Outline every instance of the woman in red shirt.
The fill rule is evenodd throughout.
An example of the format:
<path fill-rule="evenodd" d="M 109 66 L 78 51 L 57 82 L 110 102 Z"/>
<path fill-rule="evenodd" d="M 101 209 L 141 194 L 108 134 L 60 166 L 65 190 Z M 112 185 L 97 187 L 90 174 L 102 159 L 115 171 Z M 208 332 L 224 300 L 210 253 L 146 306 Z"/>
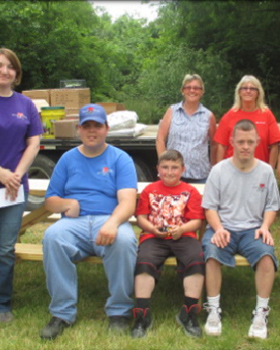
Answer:
<path fill-rule="evenodd" d="M 248 119 L 254 122 L 259 133 L 260 141 L 255 151 L 255 157 L 270 164 L 274 169 L 277 161 L 278 149 L 278 144 L 280 141 L 280 132 L 275 117 L 264 101 L 264 91 L 260 81 L 256 77 L 249 75 L 245 75 L 236 86 L 234 103 L 232 107 L 221 119 L 214 138 L 218 145 L 217 148 L 217 162 L 225 158 L 231 157 L 233 153 L 233 148 L 230 141 L 235 124 L 242 119 Z"/>

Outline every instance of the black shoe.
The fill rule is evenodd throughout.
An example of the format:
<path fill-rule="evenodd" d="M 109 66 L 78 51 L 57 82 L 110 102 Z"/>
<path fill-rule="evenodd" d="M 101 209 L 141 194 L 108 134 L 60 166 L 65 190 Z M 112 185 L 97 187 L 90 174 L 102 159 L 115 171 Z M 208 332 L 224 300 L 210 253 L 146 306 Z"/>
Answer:
<path fill-rule="evenodd" d="M 185 333 L 187 336 L 196 337 L 201 337 L 202 335 L 202 331 L 199 325 L 197 316 L 201 309 L 200 305 L 196 304 L 197 305 L 193 305 L 188 309 L 186 305 L 183 305 L 183 306 L 180 312 L 176 317 L 177 322 L 184 328 Z"/>
<path fill-rule="evenodd" d="M 125 316 L 110 316 L 109 319 L 109 330 L 120 333 L 122 333 L 124 332 L 129 328 L 130 318 Z"/>
<path fill-rule="evenodd" d="M 146 331 L 151 327 L 152 323 L 151 313 L 149 308 L 144 309 L 140 308 L 134 308 L 133 311 L 133 315 L 135 319 L 135 322 L 132 328 L 132 330 L 131 334 L 132 338 L 140 338 L 145 336 L 146 335 Z"/>
<path fill-rule="evenodd" d="M 65 327 L 69 327 L 71 325 L 58 317 L 52 317 L 52 318 L 48 324 L 42 329 L 40 336 L 43 339 L 52 340 L 56 338 L 57 336 L 62 334 Z"/>

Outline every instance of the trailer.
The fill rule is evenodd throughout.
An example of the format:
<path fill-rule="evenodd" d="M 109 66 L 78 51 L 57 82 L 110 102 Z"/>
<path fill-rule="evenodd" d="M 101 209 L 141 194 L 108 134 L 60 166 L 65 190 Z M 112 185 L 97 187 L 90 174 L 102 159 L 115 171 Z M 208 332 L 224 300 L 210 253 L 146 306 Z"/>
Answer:
<path fill-rule="evenodd" d="M 143 134 L 136 136 L 118 136 L 118 137 L 109 135 L 107 138 L 107 143 L 117 147 L 127 152 L 132 158 L 134 162 L 138 178 L 138 182 L 151 182 L 156 180 L 157 176 L 156 166 L 157 158 L 155 143 L 158 125 L 150 125 L 144 130 Z M 81 144 L 80 139 L 41 139 L 40 151 L 29 170 L 29 178 L 36 179 L 49 179 L 51 176 L 55 165 L 63 153 Z M 30 194 L 28 197 L 27 210 L 31 211 L 41 207 L 45 197 L 35 196 Z"/>

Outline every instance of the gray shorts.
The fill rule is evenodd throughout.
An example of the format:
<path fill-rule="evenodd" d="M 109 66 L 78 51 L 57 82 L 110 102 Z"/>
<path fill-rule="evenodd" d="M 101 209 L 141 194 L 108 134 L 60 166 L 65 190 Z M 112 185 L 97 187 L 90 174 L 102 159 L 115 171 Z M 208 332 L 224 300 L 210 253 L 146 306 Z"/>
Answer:
<path fill-rule="evenodd" d="M 230 242 L 226 247 L 222 248 L 217 247 L 215 244 L 211 243 L 211 239 L 214 233 L 214 231 L 210 228 L 205 231 L 202 241 L 202 249 L 203 247 L 205 261 L 207 261 L 210 257 L 218 261 L 222 264 L 231 267 L 235 267 L 235 262 L 234 255 L 239 254 L 243 256 L 247 259 L 251 266 L 254 270 L 256 265 L 260 260 L 260 259 L 266 255 L 269 255 L 272 259 L 275 266 L 275 270 L 277 270 L 278 262 L 275 255 L 274 251 L 274 247 L 266 244 L 262 242 L 262 237 L 256 240 L 254 237 L 256 229 L 252 229 L 243 231 L 237 231 L 227 230 L 231 233 Z"/>

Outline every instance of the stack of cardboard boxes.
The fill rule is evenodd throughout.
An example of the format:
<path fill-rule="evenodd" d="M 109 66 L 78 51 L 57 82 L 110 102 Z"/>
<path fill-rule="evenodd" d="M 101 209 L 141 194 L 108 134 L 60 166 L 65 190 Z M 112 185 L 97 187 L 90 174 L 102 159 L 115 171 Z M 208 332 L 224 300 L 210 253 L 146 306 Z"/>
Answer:
<path fill-rule="evenodd" d="M 89 88 L 70 88 L 68 89 L 56 89 L 34 90 L 30 90 L 22 91 L 22 95 L 23 94 L 27 96 L 33 100 L 45 100 L 49 106 L 53 107 L 57 106 L 61 106 L 65 108 L 65 119 L 61 120 L 57 120 L 53 121 L 54 131 L 54 137 L 58 139 L 73 139 L 77 138 L 77 134 L 76 127 L 78 123 L 79 111 L 80 108 L 85 105 L 91 103 L 91 97 Z M 120 103 L 108 102 L 97 102 L 97 104 L 101 105 L 105 110 L 107 114 L 122 110 L 125 110 L 125 105 Z"/>
<path fill-rule="evenodd" d="M 49 106 L 53 107 L 57 106 L 61 106 L 65 108 L 65 119 L 61 120 L 57 120 L 53 122 L 54 130 L 54 137 L 60 139 L 72 139 L 77 138 L 76 126 L 78 122 L 79 109 L 83 106 L 91 102 L 90 89 L 88 88 L 78 88 L 76 89 L 57 89 L 35 90 L 22 91 L 23 94 L 34 100 L 38 99 L 42 100 L 46 100 Z"/>
<path fill-rule="evenodd" d="M 32 99 L 43 99 L 47 101 L 50 106 L 61 106 L 65 107 L 65 114 L 67 115 L 71 114 L 71 115 L 75 114 L 78 115 L 80 108 L 84 105 L 90 103 L 91 99 L 90 92 L 90 88 L 80 88 L 76 89 L 58 89 L 36 90 L 30 90 L 22 91 L 22 93 Z"/>

